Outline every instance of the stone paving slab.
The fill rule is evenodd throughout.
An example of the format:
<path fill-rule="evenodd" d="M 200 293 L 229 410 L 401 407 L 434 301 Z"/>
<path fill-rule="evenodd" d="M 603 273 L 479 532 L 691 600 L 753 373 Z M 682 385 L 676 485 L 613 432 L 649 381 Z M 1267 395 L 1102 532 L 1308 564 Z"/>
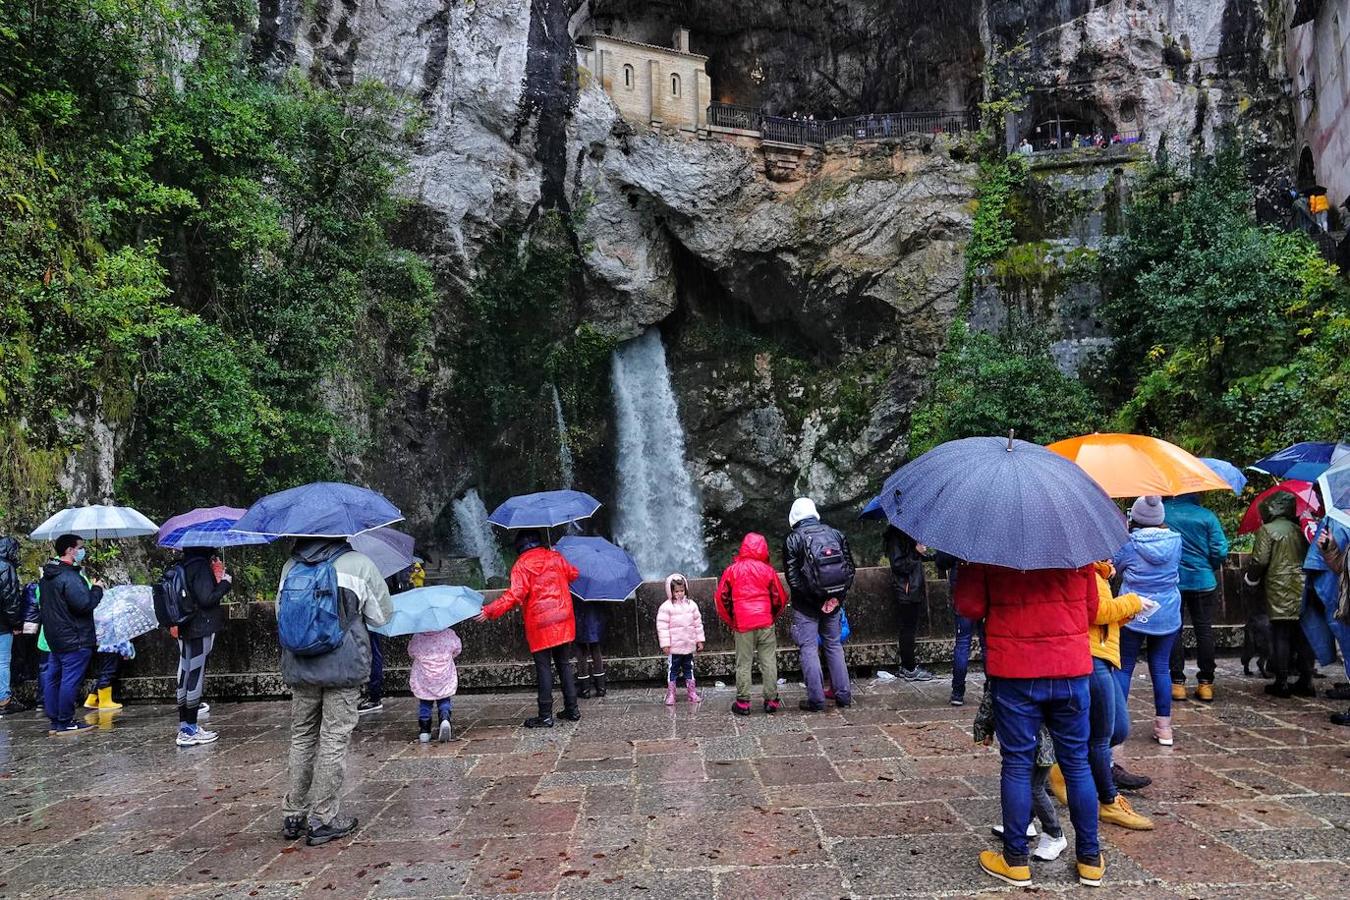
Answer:
<path fill-rule="evenodd" d="M 518 725 L 531 706 L 529 694 L 465 695 L 456 700 L 456 742 L 426 746 L 416 743 L 414 701 L 398 697 L 357 726 L 344 807 L 362 820 L 355 838 L 316 848 L 284 842 L 278 835 L 289 717 L 287 703 L 220 704 L 209 722 L 222 736 L 214 745 L 183 750 L 173 746 L 172 707 L 141 706 L 90 717 L 99 730 L 76 737 L 50 739 L 36 714 L 0 719 L 0 896 L 148 898 L 473 897 L 608 898 L 969 897 L 1013 892 L 978 871 L 977 851 L 997 845 L 988 828 L 998 818 L 998 754 L 969 740 L 974 707 L 951 708 L 941 680 L 922 685 L 869 682 L 856 687 L 854 708 L 818 714 L 799 713 L 800 686 L 785 685 L 782 713 L 731 717 L 732 692 L 708 687 L 705 704 L 664 708 L 657 689 L 619 689 L 583 704 L 583 722 L 531 733 Z M 1146 683 L 1141 678 L 1129 705 L 1135 734 L 1118 754 L 1128 767 L 1155 778 L 1132 802 L 1157 821 L 1157 830 L 1140 834 L 1103 826 L 1109 889 L 1096 895 L 1145 898 L 1344 897 L 1350 877 L 1350 730 L 1329 725 L 1330 700 L 1272 699 L 1224 660 L 1215 704 L 1180 703 L 1175 712 L 1176 745 L 1169 749 L 1150 742 Z M 1057 894 L 1078 891 L 1069 856 L 1033 867 L 1038 892 Z"/>

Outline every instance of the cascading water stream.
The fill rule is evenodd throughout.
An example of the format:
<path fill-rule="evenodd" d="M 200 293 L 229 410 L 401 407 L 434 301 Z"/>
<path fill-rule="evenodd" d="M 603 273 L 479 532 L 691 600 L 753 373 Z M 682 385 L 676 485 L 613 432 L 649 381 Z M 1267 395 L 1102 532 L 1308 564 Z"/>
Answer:
<path fill-rule="evenodd" d="M 568 490 L 572 489 L 574 480 L 574 461 L 568 437 L 567 427 L 559 394 L 556 385 L 551 386 L 553 407 L 555 416 L 555 423 L 559 445 L 560 488 Z"/>
<path fill-rule="evenodd" d="M 506 568 L 497 546 L 496 539 L 488 520 L 488 513 L 483 502 L 476 489 L 469 489 L 463 497 L 453 501 L 452 508 L 460 544 L 467 555 L 478 557 L 485 580 L 506 575 Z"/>
<path fill-rule="evenodd" d="M 616 415 L 617 443 L 617 485 L 615 537 L 632 555 L 645 579 L 659 579 L 676 570 L 692 577 L 703 574 L 707 567 L 699 499 L 685 461 L 685 439 L 671 382 L 664 347 L 657 330 L 653 327 L 636 339 L 619 346 L 612 359 L 612 386 Z"/>

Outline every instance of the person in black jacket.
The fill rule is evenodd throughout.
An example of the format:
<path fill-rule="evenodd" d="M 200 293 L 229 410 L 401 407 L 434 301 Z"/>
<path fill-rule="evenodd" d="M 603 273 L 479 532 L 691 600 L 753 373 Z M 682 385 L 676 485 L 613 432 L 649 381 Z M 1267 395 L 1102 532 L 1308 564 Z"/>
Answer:
<path fill-rule="evenodd" d="M 186 548 L 182 564 L 187 588 L 197 608 L 192 616 L 177 627 L 180 654 L 177 685 L 179 727 L 175 742 L 179 746 L 192 746 L 214 742 L 219 734 L 201 728 L 198 722 L 204 686 L 205 667 L 217 633 L 225 627 L 226 615 L 221 601 L 232 588 L 232 577 L 225 571 L 217 551 L 210 548 Z"/>
<path fill-rule="evenodd" d="M 933 680 L 933 672 L 917 665 L 916 650 L 916 635 L 919 616 L 926 607 L 927 595 L 923 563 L 927 557 L 927 549 L 919 545 L 910 535 L 889 524 L 884 535 L 886 554 L 889 560 L 894 584 L 894 593 L 898 614 L 899 674 L 905 681 L 924 682 Z"/>
<path fill-rule="evenodd" d="M 92 612 L 102 599 L 103 587 L 101 580 L 89 580 L 79 567 L 85 556 L 84 541 L 75 534 L 59 536 L 55 543 L 56 557 L 44 565 L 40 589 L 40 611 L 43 634 L 50 649 L 45 687 L 44 709 L 51 723 L 50 736 L 76 733 L 90 729 L 92 725 L 73 722 L 77 692 L 97 643 Z"/>
<path fill-rule="evenodd" d="M 824 709 L 825 702 L 820 652 L 823 648 L 837 705 L 845 708 L 852 704 L 850 681 L 841 641 L 841 610 L 856 569 L 844 535 L 821 521 L 814 503 L 810 498 L 799 498 L 793 503 L 789 516 L 790 532 L 785 540 L 783 556 L 793 615 L 791 634 L 799 650 L 807 698 L 798 704 L 802 710 L 817 712 Z"/>
<path fill-rule="evenodd" d="M 17 539 L 0 536 L 0 717 L 27 709 L 23 704 L 12 698 L 10 676 L 13 648 L 15 635 L 21 634 L 24 621 L 23 587 L 18 576 L 19 546 Z"/>

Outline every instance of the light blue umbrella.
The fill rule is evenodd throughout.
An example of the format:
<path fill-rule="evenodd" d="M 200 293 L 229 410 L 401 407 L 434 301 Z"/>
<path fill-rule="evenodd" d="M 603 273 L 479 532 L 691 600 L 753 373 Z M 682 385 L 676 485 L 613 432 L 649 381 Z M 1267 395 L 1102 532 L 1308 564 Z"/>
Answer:
<path fill-rule="evenodd" d="M 370 630 L 385 636 L 405 635 L 439 631 L 476 616 L 482 609 L 486 599 L 481 593 L 464 586 L 435 585 L 410 590 L 393 596 L 394 613 L 388 622 L 380 626 L 372 626 Z"/>
<path fill-rule="evenodd" d="M 570 490 L 540 492 L 512 497 L 496 508 L 488 518 L 490 523 L 506 529 L 537 529 L 550 528 L 586 519 L 593 515 L 601 505 L 599 501 L 585 492 Z"/>
<path fill-rule="evenodd" d="M 1344 526 L 1350 527 L 1350 461 L 1337 464 L 1322 474 L 1318 479 L 1327 514 L 1330 518 Z"/>
<path fill-rule="evenodd" d="M 626 551 L 602 537 L 566 536 L 557 543 L 556 548 L 581 574 L 570 585 L 571 592 L 582 600 L 596 601 L 623 602 L 633 595 L 643 580 L 636 563 Z"/>
<path fill-rule="evenodd" d="M 388 578 L 409 567 L 413 564 L 415 542 L 414 538 L 388 527 L 383 527 L 351 537 L 349 542 L 354 550 L 370 558 L 383 578 Z"/>
<path fill-rule="evenodd" d="M 1231 463 L 1217 458 L 1200 458 L 1204 463 L 1217 474 L 1229 483 L 1234 493 L 1240 495 L 1246 486 L 1248 479 L 1238 468 Z"/>
<path fill-rule="evenodd" d="M 346 538 L 403 520 L 403 514 L 382 495 L 369 489 L 343 483 L 317 482 L 271 494 L 255 502 L 232 529 L 241 533 L 295 537 Z"/>

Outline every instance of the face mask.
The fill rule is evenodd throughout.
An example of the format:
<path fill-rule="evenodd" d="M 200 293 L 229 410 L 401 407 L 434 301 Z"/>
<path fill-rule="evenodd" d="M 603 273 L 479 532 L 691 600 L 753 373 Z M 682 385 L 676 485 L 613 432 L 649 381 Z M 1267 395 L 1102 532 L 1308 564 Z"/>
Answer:
<path fill-rule="evenodd" d="M 77 549 L 74 555 L 74 564 L 78 565 L 82 563 L 86 557 L 86 549 L 82 547 Z"/>

